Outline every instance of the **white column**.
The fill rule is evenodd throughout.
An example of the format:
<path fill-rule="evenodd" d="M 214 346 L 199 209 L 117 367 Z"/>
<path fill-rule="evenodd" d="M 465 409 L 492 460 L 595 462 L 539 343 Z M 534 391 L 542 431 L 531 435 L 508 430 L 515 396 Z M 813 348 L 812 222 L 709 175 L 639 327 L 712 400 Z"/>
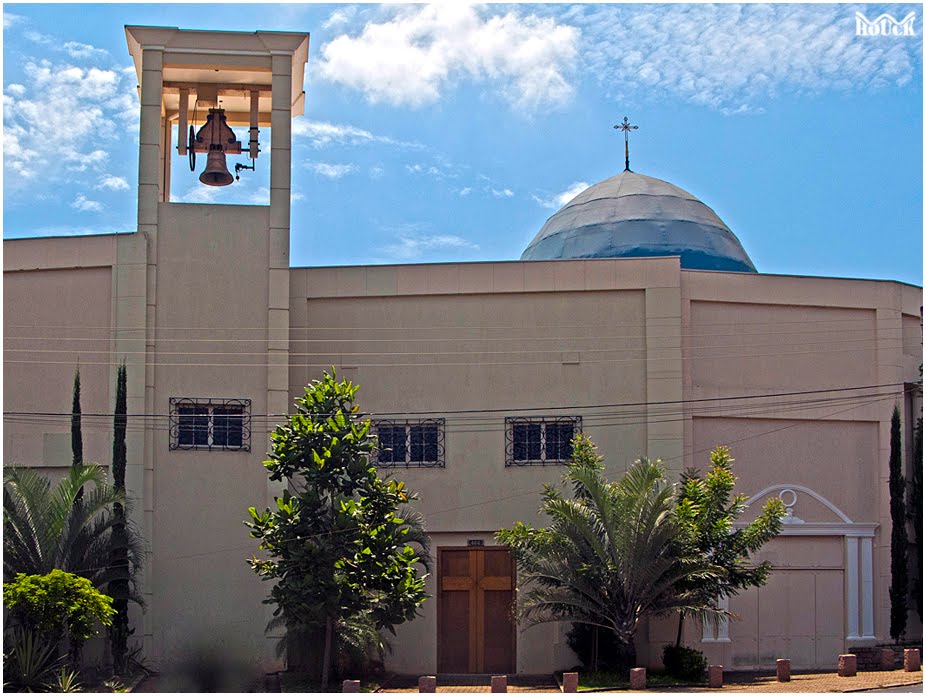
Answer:
<path fill-rule="evenodd" d="M 846 601 L 848 634 L 847 639 L 854 640 L 859 638 L 859 595 L 858 538 L 846 536 L 846 549 L 847 563 L 846 567 L 847 577 L 847 592 Z"/>
<path fill-rule="evenodd" d="M 861 539 L 861 589 L 862 621 L 862 638 L 871 639 L 875 638 L 874 631 L 873 602 L 873 575 L 872 552 L 872 538 L 866 537 Z"/>

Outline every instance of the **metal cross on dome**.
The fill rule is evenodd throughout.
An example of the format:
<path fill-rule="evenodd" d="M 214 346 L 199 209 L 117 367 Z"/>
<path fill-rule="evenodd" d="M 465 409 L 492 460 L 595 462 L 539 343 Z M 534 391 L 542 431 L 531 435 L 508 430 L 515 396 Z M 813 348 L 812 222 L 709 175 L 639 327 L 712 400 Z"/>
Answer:
<path fill-rule="evenodd" d="M 630 171 L 629 162 L 629 131 L 638 129 L 638 126 L 630 124 L 628 118 L 625 116 L 622 123 L 615 125 L 614 128 L 624 132 L 625 138 L 625 171 Z"/>

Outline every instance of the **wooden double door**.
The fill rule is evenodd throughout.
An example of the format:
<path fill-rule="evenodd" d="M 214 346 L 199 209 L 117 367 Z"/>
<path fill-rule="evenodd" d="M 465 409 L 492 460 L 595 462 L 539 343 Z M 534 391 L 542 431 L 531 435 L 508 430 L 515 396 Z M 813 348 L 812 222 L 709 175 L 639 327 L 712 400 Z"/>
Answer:
<path fill-rule="evenodd" d="M 464 547 L 438 549 L 439 592 L 437 657 L 439 673 L 481 673 L 506 674 L 515 672 L 516 628 L 514 613 L 514 564 L 509 550 L 505 548 Z"/>

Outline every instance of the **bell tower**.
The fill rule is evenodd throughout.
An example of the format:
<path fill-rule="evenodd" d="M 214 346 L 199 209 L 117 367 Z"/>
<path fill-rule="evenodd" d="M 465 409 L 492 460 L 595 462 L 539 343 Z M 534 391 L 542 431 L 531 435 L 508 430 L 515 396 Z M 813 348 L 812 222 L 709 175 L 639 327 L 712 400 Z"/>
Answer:
<path fill-rule="evenodd" d="M 167 664 L 221 635 L 264 636 L 266 589 L 241 559 L 257 550 L 241 522 L 249 506 L 264 507 L 278 491 L 261 465 L 274 417 L 289 411 L 289 261 L 292 118 L 304 112 L 303 82 L 309 37 L 307 33 L 194 31 L 163 27 L 126 26 L 126 38 L 138 78 L 140 101 L 137 242 L 145 256 L 119 270 L 115 285 L 116 315 L 113 350 L 130 358 L 130 393 L 143 394 L 144 442 L 137 442 L 137 497 L 142 500 L 138 517 L 151 549 L 142 587 L 149 610 L 144 617 L 146 653 L 157 664 Z M 195 187 L 233 186 L 255 166 L 269 167 L 269 206 L 170 202 L 171 166 L 189 167 L 184 173 Z M 227 611 L 206 614 L 199 608 L 213 605 L 219 595 Z M 248 128 L 238 141 L 232 126 Z M 262 654 L 273 655 L 269 642 Z"/>

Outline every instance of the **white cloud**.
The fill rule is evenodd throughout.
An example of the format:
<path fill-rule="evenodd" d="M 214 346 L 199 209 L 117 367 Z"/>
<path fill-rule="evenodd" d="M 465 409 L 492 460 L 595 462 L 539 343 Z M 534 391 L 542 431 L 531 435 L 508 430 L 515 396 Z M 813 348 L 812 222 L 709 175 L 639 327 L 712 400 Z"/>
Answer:
<path fill-rule="evenodd" d="M 297 201 L 301 201 L 305 198 L 303 194 L 298 192 L 292 192 L 290 197 L 291 201 L 295 202 Z M 269 204 L 269 191 L 267 197 L 267 201 Z"/>
<path fill-rule="evenodd" d="M 7 29 L 22 21 L 24 18 L 20 15 L 15 14 L 11 13 L 3 12 L 3 28 Z"/>
<path fill-rule="evenodd" d="M 450 250 L 478 250 L 479 246 L 457 235 L 426 235 L 402 233 L 396 243 L 386 246 L 384 250 L 389 257 L 401 260 L 407 260 L 419 258 L 428 253 L 437 251 Z"/>
<path fill-rule="evenodd" d="M 509 189 L 505 188 L 500 190 L 496 189 L 492 189 L 493 196 L 501 198 L 509 198 L 514 196 L 514 192 Z"/>
<path fill-rule="evenodd" d="M 347 174 L 356 170 L 356 166 L 352 164 L 337 164 L 321 162 L 311 162 L 306 164 L 309 169 L 322 176 L 333 179 L 339 179 Z"/>
<path fill-rule="evenodd" d="M 101 190 L 106 189 L 115 191 L 128 190 L 129 186 L 128 182 L 125 178 L 107 174 L 99 182 L 94 188 Z"/>
<path fill-rule="evenodd" d="M 461 197 L 465 197 L 469 195 L 472 191 L 473 189 L 470 187 L 465 187 L 459 191 L 458 194 Z"/>
<path fill-rule="evenodd" d="M 634 92 L 656 97 L 665 93 L 729 114 L 762 112 L 762 103 L 782 93 L 810 93 L 825 89 L 858 90 L 910 83 L 921 60 L 922 43 L 918 40 L 877 40 L 855 36 L 854 6 L 834 5 L 765 4 L 761 5 L 670 4 L 664 5 L 600 5 L 572 7 L 563 17 L 582 26 L 584 72 L 598 76 L 610 96 L 619 100 Z"/>
<path fill-rule="evenodd" d="M 532 195 L 532 199 L 543 207 L 553 209 L 558 209 L 564 206 L 576 196 L 590 186 L 588 182 L 581 181 L 575 182 L 563 191 L 546 198 Z"/>
<path fill-rule="evenodd" d="M 378 180 L 382 178 L 385 172 L 384 168 L 381 166 L 373 166 L 369 168 L 369 174 L 370 178 L 374 180 Z"/>
<path fill-rule="evenodd" d="M 442 3 L 434 5 L 398 7 L 390 20 L 367 23 L 358 36 L 340 35 L 322 47 L 319 74 L 326 79 L 362 91 L 369 101 L 401 105 L 419 106 L 436 102 L 445 88 L 460 80 L 491 84 L 515 107 L 528 110 L 563 104 L 572 97 L 573 88 L 568 79 L 576 57 L 579 32 L 576 28 L 558 23 L 553 19 L 511 11 L 503 15 L 489 15 L 484 8 L 463 4 Z"/>
<path fill-rule="evenodd" d="M 220 189 L 220 187 L 195 184 L 184 193 L 176 196 L 171 195 L 172 202 L 209 204 L 215 202 Z"/>
<path fill-rule="evenodd" d="M 406 164 L 404 169 L 411 174 L 422 174 L 438 180 L 457 178 L 459 175 L 451 163 L 444 161 L 438 162 L 439 166 L 416 163 L 410 165 Z"/>
<path fill-rule="evenodd" d="M 91 45 L 73 41 L 68 41 L 61 45 L 63 49 L 71 58 L 78 59 L 96 58 L 108 56 L 108 51 L 97 48 Z"/>
<path fill-rule="evenodd" d="M 24 82 L 8 86 L 4 95 L 4 166 L 13 173 L 14 187 L 21 187 L 40 176 L 45 184 L 53 184 L 68 172 L 101 171 L 109 155 L 103 148 L 112 140 L 111 134 L 118 123 L 131 123 L 137 116 L 134 73 L 129 80 L 123 71 L 50 62 L 46 60 L 28 60 L 24 65 Z"/>
<path fill-rule="evenodd" d="M 270 191 L 268 187 L 258 187 L 255 191 L 251 192 L 247 199 L 248 203 L 256 205 L 269 205 L 270 199 Z M 295 195 L 290 197 L 294 199 Z"/>
<path fill-rule="evenodd" d="M 339 27 L 349 23 L 356 16 L 357 10 L 356 6 L 348 6 L 334 11 L 322 25 L 322 28 L 327 30 Z"/>
<path fill-rule="evenodd" d="M 71 204 L 71 207 L 81 212 L 101 212 L 104 207 L 100 202 L 88 199 L 87 197 L 80 193 Z"/>
<path fill-rule="evenodd" d="M 385 136 L 377 135 L 367 130 L 346 124 L 334 124 L 327 122 L 310 120 L 303 117 L 298 117 L 293 120 L 292 132 L 294 137 L 307 138 L 313 147 L 319 148 L 334 144 L 345 144 L 356 145 L 374 143 L 411 148 L 422 148 L 420 144 L 398 140 Z"/>

